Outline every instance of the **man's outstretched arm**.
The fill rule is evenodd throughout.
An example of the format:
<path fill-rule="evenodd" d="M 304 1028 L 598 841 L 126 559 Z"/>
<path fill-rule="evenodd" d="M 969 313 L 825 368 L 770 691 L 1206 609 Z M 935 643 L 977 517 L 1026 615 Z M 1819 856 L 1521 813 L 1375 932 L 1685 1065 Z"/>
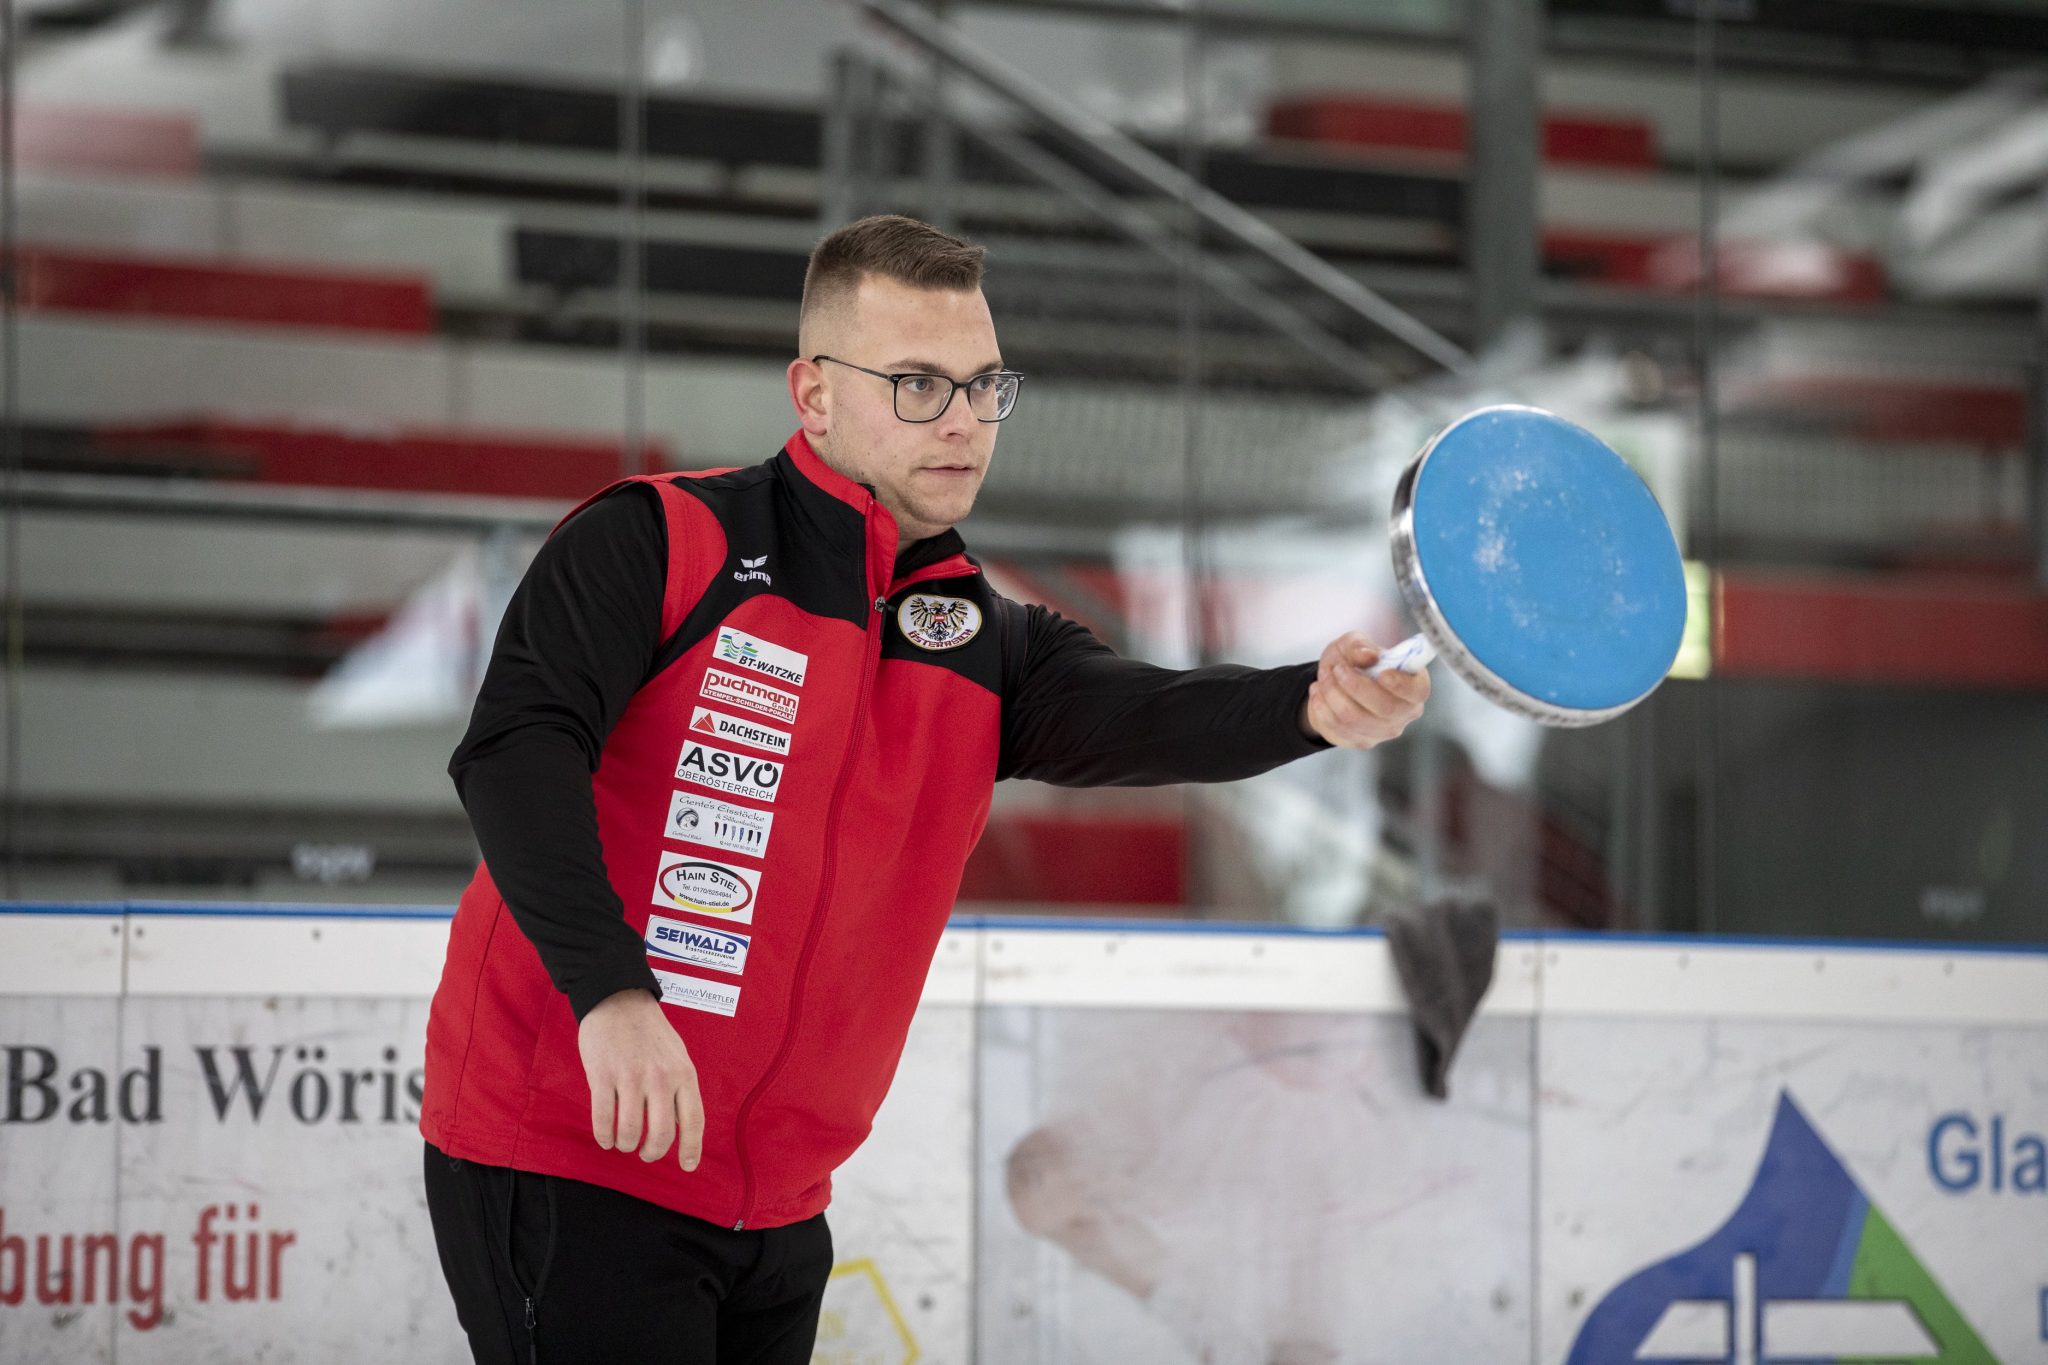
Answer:
<path fill-rule="evenodd" d="M 1366 749 L 1397 735 L 1420 714 L 1429 689 L 1427 674 L 1367 678 L 1362 668 L 1378 656 L 1370 641 L 1355 632 L 1332 641 L 1319 661 L 1266 670 L 1227 664 L 1177 671 L 1121 657 L 1084 628 L 1043 606 L 999 602 L 1006 634 L 1002 751 L 998 777 L 1020 777 L 1072 786 L 1141 785 L 1242 779 L 1332 745 Z"/>

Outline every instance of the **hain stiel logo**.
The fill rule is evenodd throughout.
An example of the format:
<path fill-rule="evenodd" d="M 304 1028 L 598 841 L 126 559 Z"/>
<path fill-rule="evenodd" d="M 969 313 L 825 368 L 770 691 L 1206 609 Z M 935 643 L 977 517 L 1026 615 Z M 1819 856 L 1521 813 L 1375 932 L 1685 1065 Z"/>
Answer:
<path fill-rule="evenodd" d="M 662 853 L 652 900 L 658 906 L 704 914 L 739 923 L 751 922 L 761 874 L 757 871 L 672 852 Z"/>
<path fill-rule="evenodd" d="M 1717 1232 L 1691 1249 L 1635 1273 L 1595 1306 L 1574 1342 L 1566 1365 L 1631 1365 L 1635 1362 L 1725 1362 L 1729 1365 L 1856 1365 L 1879 1362 L 1919 1365 L 1999 1365 L 1995 1357 L 1787 1094 L 1782 1092 L 1773 1126 L 1751 1187 L 1738 1208 Z"/>

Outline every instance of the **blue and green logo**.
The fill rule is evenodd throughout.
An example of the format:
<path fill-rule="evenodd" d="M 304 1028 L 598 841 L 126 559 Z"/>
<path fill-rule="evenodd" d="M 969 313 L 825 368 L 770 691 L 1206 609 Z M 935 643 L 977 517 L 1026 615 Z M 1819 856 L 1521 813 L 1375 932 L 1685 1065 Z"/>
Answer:
<path fill-rule="evenodd" d="M 1572 1346 L 1567 1365 L 1633 1365 L 1637 1362 L 1750 1365 L 1996 1365 L 1998 1361 L 1786 1092 L 1781 1094 L 1771 1133 L 1749 1192 L 1724 1225 L 1704 1242 L 1627 1278 L 1594 1308 Z"/>

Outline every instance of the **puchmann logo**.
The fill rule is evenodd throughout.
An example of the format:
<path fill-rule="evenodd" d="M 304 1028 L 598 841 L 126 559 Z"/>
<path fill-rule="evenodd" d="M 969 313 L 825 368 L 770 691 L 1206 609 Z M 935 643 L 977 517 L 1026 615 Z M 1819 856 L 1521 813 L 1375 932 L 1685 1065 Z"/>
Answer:
<path fill-rule="evenodd" d="M 1998 1361 L 1785 1091 L 1752 1186 L 1728 1221 L 1705 1242 L 1631 1275 L 1595 1306 L 1573 1344 L 1566 1365 L 1613 1365 L 1642 1361 L 1779 1365 L 1894 1361 L 1925 1365 L 1998 1365 Z"/>

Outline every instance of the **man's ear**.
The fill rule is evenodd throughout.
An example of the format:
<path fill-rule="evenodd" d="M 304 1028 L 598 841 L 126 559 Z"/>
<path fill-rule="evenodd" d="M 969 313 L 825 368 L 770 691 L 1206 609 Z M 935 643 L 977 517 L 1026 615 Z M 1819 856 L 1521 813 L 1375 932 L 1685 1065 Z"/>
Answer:
<path fill-rule="evenodd" d="M 807 437 L 815 439 L 824 435 L 829 427 L 829 393 L 822 367 L 801 356 L 788 364 L 787 381 L 791 398 Z"/>

